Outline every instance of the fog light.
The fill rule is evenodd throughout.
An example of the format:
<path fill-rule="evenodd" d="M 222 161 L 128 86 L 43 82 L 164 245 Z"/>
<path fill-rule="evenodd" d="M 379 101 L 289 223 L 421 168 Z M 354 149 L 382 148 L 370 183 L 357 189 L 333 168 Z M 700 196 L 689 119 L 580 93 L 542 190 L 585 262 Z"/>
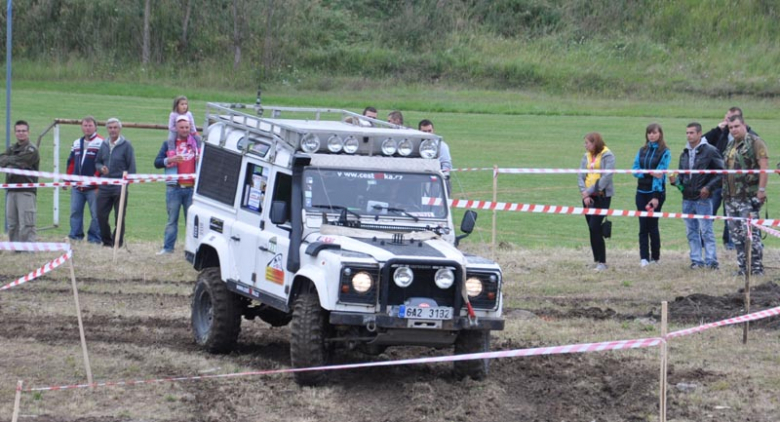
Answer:
<path fill-rule="evenodd" d="M 355 291 L 359 293 L 364 293 L 370 290 L 372 286 L 373 282 L 371 275 L 364 271 L 362 271 L 355 274 L 352 278 L 352 286 Z"/>
<path fill-rule="evenodd" d="M 483 288 L 482 282 L 479 278 L 473 277 L 469 277 L 466 281 L 465 285 L 467 293 L 469 297 L 475 297 L 479 296 L 482 292 Z"/>
<path fill-rule="evenodd" d="M 337 153 L 341 151 L 343 147 L 343 141 L 339 136 L 334 134 L 328 138 L 327 143 L 328 150 L 333 153 Z"/>
<path fill-rule="evenodd" d="M 403 266 L 397 268 L 394 273 L 393 278 L 395 284 L 402 288 L 406 288 L 412 283 L 414 278 L 412 270 L 409 267 Z"/>
<path fill-rule="evenodd" d="M 343 151 L 349 154 L 353 154 L 358 151 L 359 144 L 358 139 L 353 136 L 349 136 L 344 140 Z"/>
<path fill-rule="evenodd" d="M 301 148 L 304 152 L 310 153 L 314 152 L 318 150 L 320 146 L 320 141 L 319 136 L 309 133 L 302 137 L 300 142 Z"/>
<path fill-rule="evenodd" d="M 447 289 L 451 287 L 454 282 L 455 278 L 453 271 L 448 268 L 442 268 L 437 271 L 434 278 L 435 284 L 441 289 Z"/>
<path fill-rule="evenodd" d="M 392 138 L 388 138 L 383 141 L 381 146 L 382 152 L 384 155 L 388 155 L 389 156 L 394 154 L 397 150 L 397 145 L 396 141 Z"/>

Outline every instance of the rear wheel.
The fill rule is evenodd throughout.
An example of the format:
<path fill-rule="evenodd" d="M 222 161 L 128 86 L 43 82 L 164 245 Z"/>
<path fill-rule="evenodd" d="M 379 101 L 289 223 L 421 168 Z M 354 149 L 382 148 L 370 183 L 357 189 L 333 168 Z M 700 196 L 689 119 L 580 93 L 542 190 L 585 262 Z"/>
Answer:
<path fill-rule="evenodd" d="M 454 354 L 458 355 L 476 353 L 488 352 L 490 345 L 490 331 L 484 330 L 462 330 L 455 341 Z M 483 380 L 487 377 L 489 370 L 489 359 L 474 359 L 476 360 L 460 361 L 454 362 L 454 368 L 456 376 L 460 378 L 470 377 L 475 380 Z"/>
<path fill-rule="evenodd" d="M 314 289 L 309 289 L 300 293 L 294 301 L 291 325 L 291 363 L 294 368 L 301 368 L 327 365 L 330 360 L 330 350 L 326 340 L 329 336 L 328 312 L 321 307 L 317 293 Z M 313 371 L 309 372 L 294 372 L 295 381 L 300 385 L 316 385 L 325 381 L 324 373 L 320 371 Z"/>
<path fill-rule="evenodd" d="M 228 353 L 234 349 L 239 335 L 243 303 L 239 296 L 229 291 L 220 276 L 220 271 L 218 267 L 211 267 L 203 270 L 199 275 L 194 291 L 191 310 L 191 321 L 194 338 L 197 344 L 212 353 Z"/>

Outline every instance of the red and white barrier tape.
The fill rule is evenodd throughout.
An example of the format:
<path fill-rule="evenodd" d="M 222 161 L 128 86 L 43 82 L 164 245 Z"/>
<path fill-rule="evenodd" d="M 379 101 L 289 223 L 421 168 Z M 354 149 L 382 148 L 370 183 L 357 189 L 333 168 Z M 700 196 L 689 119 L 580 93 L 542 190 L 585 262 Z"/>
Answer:
<path fill-rule="evenodd" d="M 98 182 L 67 182 L 69 181 L 61 182 L 35 183 L 16 183 L 10 184 L 8 183 L 0 184 L 0 189 L 36 188 L 43 187 L 69 187 L 67 186 L 77 187 L 101 185 L 120 185 L 126 183 L 120 179 L 104 179 Z"/>
<path fill-rule="evenodd" d="M 728 319 L 706 324 L 691 328 L 672 332 L 667 335 L 667 338 L 674 338 L 689 335 L 713 328 L 730 325 L 753 321 L 780 315 L 780 307 L 776 307 L 761 311 Z"/>
<path fill-rule="evenodd" d="M 754 222 L 751 221 L 751 224 L 757 228 L 767 233 L 776 237 L 780 238 L 780 231 L 775 230 L 770 228 L 759 225 Z"/>
<path fill-rule="evenodd" d="M 107 180 L 99 177 L 62 174 L 47 172 L 17 169 L 13 168 L 6 168 L 0 167 L 0 173 L 4 173 L 47 178 L 58 180 L 60 180 L 90 182 L 99 182 Z"/>
<path fill-rule="evenodd" d="M 167 181 L 176 180 L 184 178 L 192 179 L 191 178 L 196 178 L 196 174 L 178 174 L 174 175 L 162 174 L 129 174 L 127 177 L 128 180 L 133 181 L 130 183 L 139 183 L 153 181 Z"/>
<path fill-rule="evenodd" d="M 588 173 L 611 174 L 647 174 L 651 173 L 676 174 L 759 174 L 764 173 L 769 174 L 776 173 L 780 173 L 780 169 L 767 169 L 763 170 L 757 169 L 709 170 L 711 169 L 666 169 L 662 170 L 650 169 L 587 169 L 547 168 L 498 168 L 496 171 L 492 168 L 459 168 L 449 170 L 453 172 L 492 171 L 502 174 L 573 174 Z"/>
<path fill-rule="evenodd" d="M 0 242 L 0 250 L 15 251 L 32 251 L 36 252 L 55 251 L 67 251 L 71 250 L 71 245 L 67 243 L 24 242 Z"/>
<path fill-rule="evenodd" d="M 262 375 L 280 374 L 302 372 L 344 370 L 377 367 L 460 361 L 480 359 L 490 359 L 516 357 L 545 355 L 582 353 L 654 347 L 662 343 L 664 339 L 658 338 L 641 339 L 581 344 L 490 352 L 422 358 L 351 364 L 334 365 L 304 368 L 292 368 L 224 374 L 184 377 L 177 377 L 148 380 L 112 382 L 31 388 L 23 390 L 28 392 L 35 391 L 50 391 L 96 387 L 119 386 L 197 380 Z"/>
<path fill-rule="evenodd" d="M 85 176 L 62 174 L 47 172 L 24 170 L 9 168 L 0 168 L 0 173 L 5 173 L 46 178 L 57 180 L 65 180 L 61 182 L 9 183 L 0 184 L 0 189 L 34 188 L 41 187 L 93 186 L 96 185 L 115 185 L 177 180 L 182 179 L 192 179 L 196 177 L 196 174 L 179 174 L 175 175 L 145 174 L 136 174 L 128 175 L 126 180 L 120 179 Z"/>
<path fill-rule="evenodd" d="M 0 287 L 0 291 L 6 290 L 28 282 L 50 272 L 61 265 L 72 257 L 72 251 L 68 250 L 65 254 L 47 263 L 42 267 L 29 273 L 27 275 L 20 278 L 15 281 Z"/>

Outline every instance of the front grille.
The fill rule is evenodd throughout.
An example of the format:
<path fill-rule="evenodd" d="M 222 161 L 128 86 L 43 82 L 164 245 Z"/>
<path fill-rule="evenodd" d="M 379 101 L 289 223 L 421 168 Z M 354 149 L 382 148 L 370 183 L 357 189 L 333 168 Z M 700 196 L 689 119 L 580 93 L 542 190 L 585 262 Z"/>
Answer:
<path fill-rule="evenodd" d="M 391 260 L 382 269 L 381 278 L 382 291 L 380 299 L 382 312 L 386 311 L 386 306 L 397 306 L 405 303 L 408 299 L 413 297 L 428 298 L 435 300 L 438 306 L 445 306 L 460 309 L 462 302 L 460 294 L 461 288 L 460 283 L 456 281 L 449 289 L 442 289 L 435 285 L 434 278 L 436 271 L 442 268 L 451 268 L 455 273 L 455 280 L 460 280 L 462 276 L 461 266 L 454 262 L 442 262 L 432 266 L 429 262 Z M 403 289 L 393 282 L 393 273 L 399 266 L 407 266 L 411 268 L 414 274 L 414 279 L 411 285 Z"/>

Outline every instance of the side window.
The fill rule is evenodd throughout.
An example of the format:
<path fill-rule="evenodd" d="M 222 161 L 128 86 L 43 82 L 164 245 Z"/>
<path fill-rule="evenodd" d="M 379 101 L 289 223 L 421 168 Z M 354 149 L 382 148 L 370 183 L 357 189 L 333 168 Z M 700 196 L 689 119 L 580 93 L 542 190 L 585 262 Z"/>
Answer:
<path fill-rule="evenodd" d="M 266 190 L 268 178 L 268 169 L 256 164 L 248 163 L 244 183 L 243 195 L 241 203 L 241 208 L 260 213 L 262 212 L 262 206 Z"/>
<path fill-rule="evenodd" d="M 289 222 L 291 216 L 289 213 L 291 210 L 292 186 L 292 178 L 290 175 L 278 172 L 275 180 L 273 196 L 273 201 L 282 201 L 288 204 L 288 214 L 285 219 Z"/>
<path fill-rule="evenodd" d="M 233 208 L 242 160 L 242 156 L 209 144 L 205 144 L 201 159 L 200 172 L 197 179 L 197 193 L 206 197 L 218 201 Z"/>

